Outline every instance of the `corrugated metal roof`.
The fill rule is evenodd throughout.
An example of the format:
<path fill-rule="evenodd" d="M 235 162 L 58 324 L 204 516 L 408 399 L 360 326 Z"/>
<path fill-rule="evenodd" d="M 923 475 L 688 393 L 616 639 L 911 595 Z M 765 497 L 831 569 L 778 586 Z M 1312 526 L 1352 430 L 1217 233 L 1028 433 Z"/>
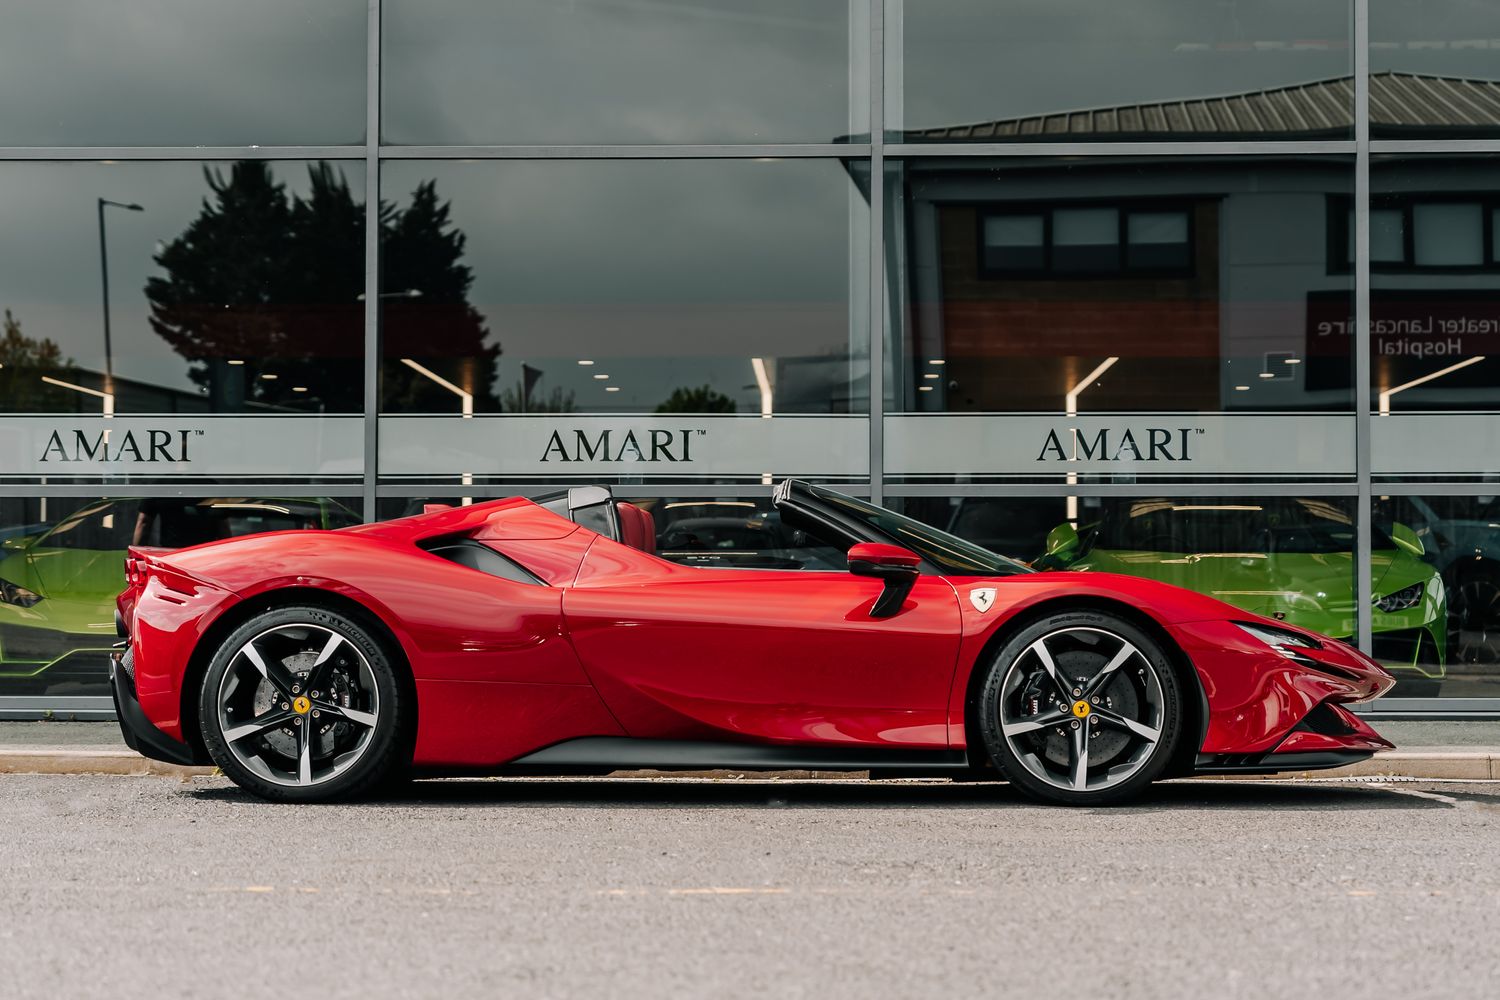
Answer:
<path fill-rule="evenodd" d="M 1098 137 L 1282 138 L 1347 137 L 1353 134 L 1354 78 L 1342 77 L 1279 88 L 1223 96 L 1128 105 L 909 131 L 908 140 L 966 140 L 971 141 L 1056 140 Z M 1500 81 L 1454 78 L 1386 72 L 1371 76 L 1370 111 L 1372 131 L 1387 135 L 1407 130 L 1464 132 L 1500 128 Z"/>

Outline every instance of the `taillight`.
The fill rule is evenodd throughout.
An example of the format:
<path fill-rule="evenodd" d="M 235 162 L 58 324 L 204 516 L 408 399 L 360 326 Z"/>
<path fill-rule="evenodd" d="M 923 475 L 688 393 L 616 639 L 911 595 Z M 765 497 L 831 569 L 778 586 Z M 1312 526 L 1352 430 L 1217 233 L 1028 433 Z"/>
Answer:
<path fill-rule="evenodd" d="M 146 578 L 146 570 L 145 561 L 133 555 L 128 555 L 124 561 L 126 583 L 128 588 L 136 588 L 144 585 Z"/>

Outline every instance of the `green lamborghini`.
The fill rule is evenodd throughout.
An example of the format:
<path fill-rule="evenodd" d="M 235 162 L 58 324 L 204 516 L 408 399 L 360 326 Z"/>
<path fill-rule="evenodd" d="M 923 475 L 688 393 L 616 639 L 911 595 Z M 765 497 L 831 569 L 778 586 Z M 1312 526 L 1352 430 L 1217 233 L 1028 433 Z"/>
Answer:
<path fill-rule="evenodd" d="M 1151 578 L 1206 593 L 1239 607 L 1347 641 L 1356 629 L 1353 558 L 1356 528 L 1345 511 L 1325 501 L 1290 497 L 1239 502 L 1143 499 L 1106 503 L 1102 518 L 1077 530 L 1067 522 L 1049 532 L 1045 553 L 1034 562 L 1035 568 L 1107 571 Z M 1446 597 L 1440 573 L 1421 559 L 1424 544 L 1412 530 L 1397 523 L 1388 534 L 1372 526 L 1372 579 L 1374 655 L 1410 682 L 1441 678 L 1445 672 L 1447 629 Z"/>
<path fill-rule="evenodd" d="M 176 548 L 255 532 L 307 528 L 336 528 L 360 522 L 352 511 L 332 499 L 236 498 L 177 498 L 169 499 L 109 499 L 91 502 L 47 525 L 29 525 L 0 542 L 0 695 L 108 695 L 108 652 L 115 641 L 114 598 L 124 588 L 124 550 L 131 544 Z"/>

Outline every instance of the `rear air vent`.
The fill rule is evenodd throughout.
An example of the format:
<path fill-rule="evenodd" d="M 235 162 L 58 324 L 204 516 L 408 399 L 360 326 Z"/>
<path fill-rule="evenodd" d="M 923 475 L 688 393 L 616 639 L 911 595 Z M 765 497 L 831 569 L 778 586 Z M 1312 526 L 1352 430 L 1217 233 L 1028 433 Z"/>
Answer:
<path fill-rule="evenodd" d="M 419 544 L 421 548 L 433 555 L 495 577 L 526 585 L 544 585 L 542 581 L 520 565 L 485 545 L 473 540 L 450 537 L 431 539 Z"/>

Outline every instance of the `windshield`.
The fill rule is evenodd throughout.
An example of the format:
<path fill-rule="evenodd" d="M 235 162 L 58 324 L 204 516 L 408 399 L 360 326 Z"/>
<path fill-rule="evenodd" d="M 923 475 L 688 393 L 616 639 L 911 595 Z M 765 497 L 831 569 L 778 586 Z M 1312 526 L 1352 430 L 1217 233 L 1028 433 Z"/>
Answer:
<path fill-rule="evenodd" d="M 853 497 L 820 487 L 808 485 L 808 489 L 815 497 L 846 515 L 891 538 L 895 543 L 916 552 L 948 574 L 963 575 L 1005 576 L 1032 572 L 1027 566 L 931 526 Z"/>
<path fill-rule="evenodd" d="M 1312 554 L 1347 553 L 1354 550 L 1356 529 L 1347 512 L 1328 501 L 1304 498 L 1288 498 L 1253 502 L 1177 501 L 1166 499 L 1145 499 L 1125 502 L 1108 511 L 1095 528 L 1091 546 L 1105 550 L 1193 554 L 1197 553 Z M 1374 528 L 1373 548 L 1380 549 L 1393 547 L 1384 534 Z"/>

